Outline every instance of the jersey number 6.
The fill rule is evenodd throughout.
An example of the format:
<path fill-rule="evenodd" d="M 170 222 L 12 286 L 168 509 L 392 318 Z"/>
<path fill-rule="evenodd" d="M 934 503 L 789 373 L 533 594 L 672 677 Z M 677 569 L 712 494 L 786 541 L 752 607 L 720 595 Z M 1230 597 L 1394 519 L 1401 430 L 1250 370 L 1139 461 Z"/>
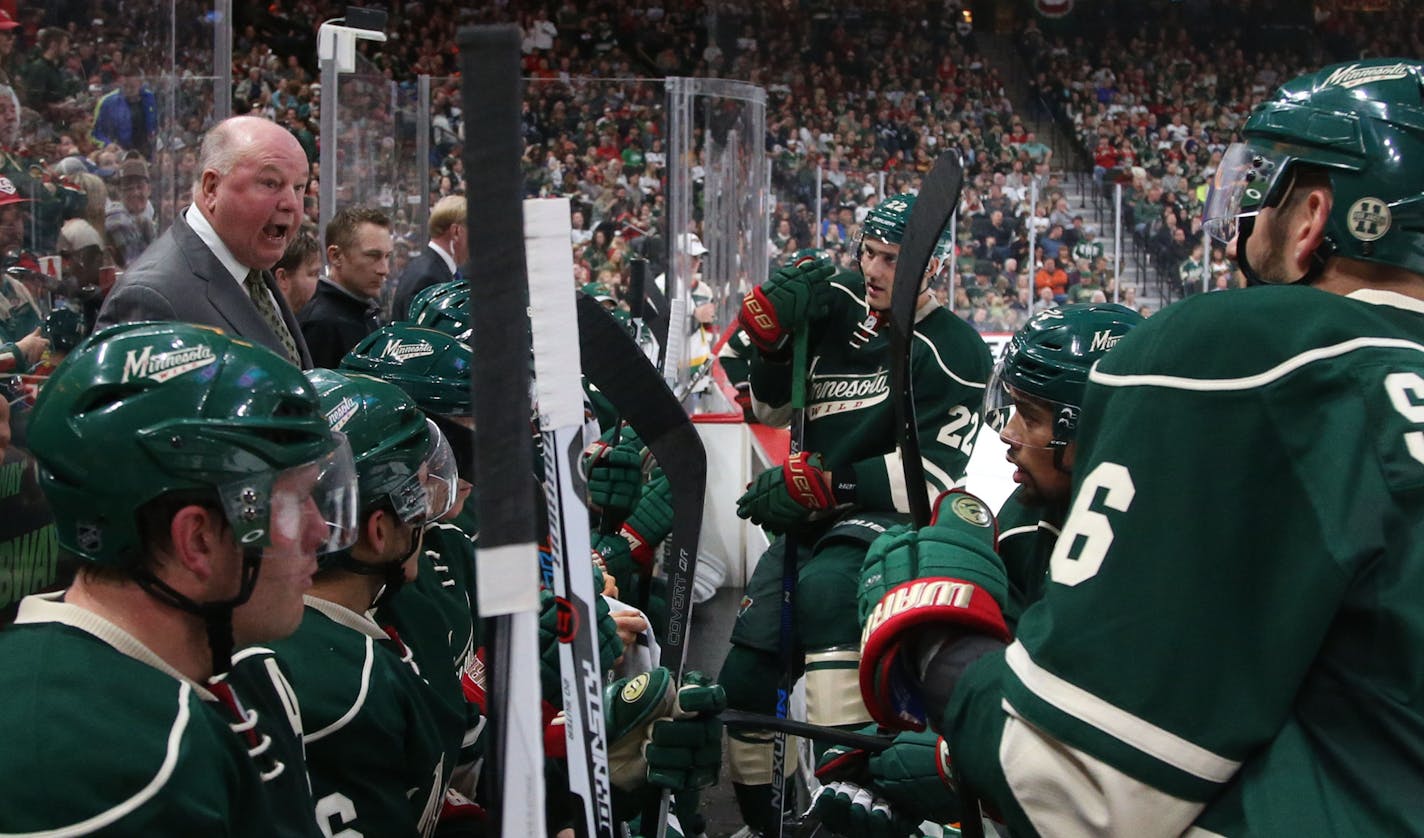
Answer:
<path fill-rule="evenodd" d="M 1103 462 L 1091 471 L 1077 492 L 1072 508 L 1050 559 L 1050 574 L 1053 581 L 1073 587 L 1093 577 L 1099 570 L 1114 537 L 1110 520 L 1102 509 L 1125 513 L 1135 496 L 1135 487 L 1127 468 L 1117 463 Z"/>

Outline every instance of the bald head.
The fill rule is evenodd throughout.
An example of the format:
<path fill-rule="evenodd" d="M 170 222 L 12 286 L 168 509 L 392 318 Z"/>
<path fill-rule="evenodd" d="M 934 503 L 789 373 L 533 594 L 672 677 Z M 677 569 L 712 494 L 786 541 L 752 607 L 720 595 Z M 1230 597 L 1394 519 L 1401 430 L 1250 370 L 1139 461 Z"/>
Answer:
<path fill-rule="evenodd" d="M 208 132 L 201 146 L 197 180 L 193 187 L 193 201 L 237 260 L 247 268 L 270 269 L 281 257 L 298 231 L 309 163 L 301 146 L 286 129 L 261 117 L 241 116 L 227 119 Z"/>
<path fill-rule="evenodd" d="M 195 202 L 200 189 L 203 173 L 210 169 L 222 175 L 229 174 L 240 157 L 256 148 L 279 146 L 304 158 L 304 152 L 294 136 L 284 128 L 265 118 L 244 115 L 227 119 L 210 129 L 202 140 L 193 191 Z"/>

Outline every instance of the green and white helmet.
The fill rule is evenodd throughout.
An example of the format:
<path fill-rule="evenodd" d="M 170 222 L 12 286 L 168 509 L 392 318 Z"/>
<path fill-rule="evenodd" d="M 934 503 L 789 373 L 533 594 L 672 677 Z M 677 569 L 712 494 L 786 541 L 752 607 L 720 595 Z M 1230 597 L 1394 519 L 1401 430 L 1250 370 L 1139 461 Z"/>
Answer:
<path fill-rule="evenodd" d="M 861 246 L 864 239 L 869 238 L 896 245 L 902 244 L 906 227 L 917 197 L 914 193 L 906 193 L 886 198 L 868 213 L 853 242 L 852 254 L 858 260 L 861 254 Z M 952 233 L 952 223 L 947 225 L 936 244 L 928 270 L 931 275 L 937 275 L 942 267 L 947 264 L 946 258 L 951 251 Z"/>
<path fill-rule="evenodd" d="M 903 239 L 905 229 L 917 196 L 911 192 L 887 198 L 875 206 L 865 217 L 854 243 L 854 253 L 858 257 L 861 242 L 867 237 L 891 244 L 900 244 Z"/>
<path fill-rule="evenodd" d="M 468 344 L 472 337 L 472 319 L 470 309 L 470 287 L 467 281 L 459 280 L 434 286 L 423 290 L 413 297 L 408 310 L 408 320 L 416 325 L 440 331 Z"/>
<path fill-rule="evenodd" d="M 1000 432 L 1008 423 L 1016 394 L 1024 395 L 1049 403 L 1055 410 L 1052 447 L 1061 449 L 1075 438 L 1083 396 L 1091 366 L 1143 319 L 1138 313 L 1124 306 L 1108 303 L 1066 305 L 1041 311 L 1029 320 L 1005 345 L 988 385 L 985 400 L 985 418 L 991 428 Z"/>
<path fill-rule="evenodd" d="M 377 330 L 363 339 L 342 359 L 341 372 L 355 372 L 381 379 L 402 389 L 443 433 L 455 457 L 458 476 L 472 483 L 474 479 L 473 396 L 471 384 L 472 351 L 469 345 L 445 333 L 404 323 L 395 323 Z"/>
<path fill-rule="evenodd" d="M 1287 82 L 1253 111 L 1242 130 L 1244 141 L 1229 146 L 1212 179 L 1204 213 L 1204 225 L 1210 236 L 1224 243 L 1236 237 L 1238 261 L 1248 276 L 1259 278 L 1245 259 L 1245 245 L 1260 209 L 1279 205 L 1290 190 L 1301 167 L 1324 172 L 1331 182 L 1333 201 L 1322 247 L 1315 253 L 1315 266 L 1305 279 L 1312 278 L 1332 255 L 1400 267 L 1413 273 L 1424 274 L 1424 69 L 1418 60 L 1376 59 L 1333 65 Z"/>
<path fill-rule="evenodd" d="M 467 344 L 443 332 L 406 323 L 392 323 L 366 336 L 341 360 L 340 371 L 358 373 L 383 380 L 400 388 L 427 414 L 467 417 L 472 414 L 471 372 L 472 351 Z"/>
<path fill-rule="evenodd" d="M 316 369 L 305 374 L 316 390 L 324 416 L 333 431 L 343 432 L 349 440 L 359 478 L 359 508 L 364 515 L 377 508 L 386 507 L 406 524 L 417 525 L 440 518 L 452 507 L 456 495 L 454 458 L 443 436 L 398 386 L 364 375 Z"/>
<path fill-rule="evenodd" d="M 292 542 L 303 534 L 287 530 L 302 520 L 301 509 L 310 496 L 327 523 L 326 539 L 317 552 L 340 550 L 354 542 L 356 477 L 346 438 L 330 431 L 313 388 L 296 367 L 269 350 L 206 327 L 168 322 L 119 324 L 94 334 L 72 351 L 44 387 L 31 414 L 28 442 L 39 465 L 39 482 L 54 512 L 59 544 L 87 562 L 139 571 L 148 545 L 139 523 L 141 509 L 168 497 L 220 507 L 240 544 L 250 553 L 282 540 Z"/>

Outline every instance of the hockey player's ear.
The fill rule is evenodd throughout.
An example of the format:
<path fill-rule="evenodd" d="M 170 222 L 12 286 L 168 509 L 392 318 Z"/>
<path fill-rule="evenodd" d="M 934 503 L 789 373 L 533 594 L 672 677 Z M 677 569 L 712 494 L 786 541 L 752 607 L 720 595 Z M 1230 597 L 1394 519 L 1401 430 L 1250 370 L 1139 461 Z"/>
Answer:
<path fill-rule="evenodd" d="M 1303 276 L 1311 269 L 1313 260 L 1323 244 L 1334 199 L 1328 185 L 1316 186 L 1297 184 L 1296 189 L 1302 193 L 1294 196 L 1284 225 L 1289 236 L 1285 243 L 1294 273 Z"/>
<path fill-rule="evenodd" d="M 189 504 L 176 511 L 168 525 L 171 548 L 168 552 L 173 562 L 200 583 L 220 585 L 225 575 L 233 575 L 234 585 L 236 581 L 235 571 L 239 562 L 225 560 L 224 556 L 232 557 L 239 555 L 233 535 L 219 511 L 197 504 Z"/>
<path fill-rule="evenodd" d="M 393 536 L 394 516 L 387 510 L 378 508 L 367 515 L 361 527 L 360 540 L 376 558 L 382 557 L 389 549 Z"/>

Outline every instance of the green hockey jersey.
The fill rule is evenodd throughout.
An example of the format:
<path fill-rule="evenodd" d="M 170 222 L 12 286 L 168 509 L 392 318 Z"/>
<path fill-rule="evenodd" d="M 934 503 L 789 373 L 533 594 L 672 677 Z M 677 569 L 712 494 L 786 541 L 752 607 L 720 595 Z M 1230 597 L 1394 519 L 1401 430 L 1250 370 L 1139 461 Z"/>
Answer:
<path fill-rule="evenodd" d="M 1424 819 L 1424 533 L 1424 302 L 1377 290 L 1339 296 L 1287 285 L 1203 295 L 1172 306 L 1134 330 L 1091 373 L 1082 413 L 1072 507 L 1050 562 L 1050 580 L 1042 599 L 1023 614 L 1015 643 L 969 667 L 941 723 L 966 782 L 995 804 L 1020 834 L 1067 835 L 1319 836 L 1420 834 Z"/>
<path fill-rule="evenodd" d="M 474 548 L 467 536 L 458 528 L 448 524 L 434 523 L 426 527 L 416 580 L 405 585 L 386 603 L 377 609 L 372 618 L 380 625 L 394 629 L 411 654 L 422 676 L 436 696 L 456 714 L 467 718 L 458 747 L 468 748 L 474 745 L 482 726 L 478 707 L 467 701 L 461 682 L 462 674 L 472 666 L 477 643 L 475 613 Z M 459 760 L 464 763 L 477 755 L 469 752 Z"/>
<path fill-rule="evenodd" d="M 1025 609 L 1040 598 L 1047 584 L 1049 560 L 1062 526 L 1062 512 L 1049 510 L 1040 505 L 1027 505 L 1022 502 L 1023 490 L 1019 487 L 1006 499 L 997 514 L 998 534 L 997 551 L 1005 566 L 1009 583 L 1009 602 L 1004 605 L 1004 615 L 1011 632 Z"/>
<path fill-rule="evenodd" d="M 300 707 L 285 666 L 269 648 L 252 645 L 233 654 L 230 671 L 210 682 L 209 690 L 217 696 L 220 707 L 228 712 L 229 725 L 246 747 L 263 780 L 273 810 L 279 814 L 271 829 L 272 836 L 301 836 L 319 838 L 323 835 L 316 821 L 310 781 L 307 773 Z"/>
<path fill-rule="evenodd" d="M 304 619 L 294 636 L 270 645 L 287 666 L 300 704 L 317 820 L 328 835 L 428 836 L 433 833 L 464 731 L 464 719 L 438 698 L 419 674 L 407 649 L 368 617 L 309 595 Z"/>
<path fill-rule="evenodd" d="M 57 592 L 23 599 L 15 623 L 0 634 L 0 731 L 0 781 L 5 786 L 0 811 L 0 834 L 75 836 L 262 836 L 316 833 L 310 811 L 286 811 L 272 799 L 245 742 L 231 727 L 234 718 L 220 708 L 213 693 L 184 677 L 126 631 L 94 613 L 65 603 Z M 288 768 L 294 778 L 303 771 L 299 760 Z"/>
<path fill-rule="evenodd" d="M 858 274 L 842 273 L 830 280 L 834 291 L 829 314 L 810 325 L 804 450 L 819 453 L 840 483 L 847 468 L 854 471 L 859 506 L 880 510 L 906 512 L 910 509 L 898 450 L 891 388 L 889 325 L 880 321 L 864 302 L 864 281 Z M 917 311 L 910 367 L 921 451 L 930 498 L 962 482 L 980 424 L 982 403 L 992 363 L 988 348 L 973 328 L 931 299 Z M 759 418 L 768 425 L 786 425 L 790 416 L 790 363 L 772 363 L 759 352 L 753 352 L 750 371 L 753 403 Z"/>

